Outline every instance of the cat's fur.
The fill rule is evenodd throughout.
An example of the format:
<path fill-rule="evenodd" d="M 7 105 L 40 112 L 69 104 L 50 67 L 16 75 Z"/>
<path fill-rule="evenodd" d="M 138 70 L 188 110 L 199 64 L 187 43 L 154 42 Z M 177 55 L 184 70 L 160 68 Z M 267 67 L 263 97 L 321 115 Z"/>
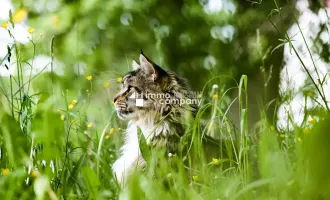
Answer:
<path fill-rule="evenodd" d="M 185 80 L 172 72 L 166 71 L 157 65 L 141 53 L 140 56 L 140 64 L 134 61 L 132 65 L 133 71 L 126 74 L 123 78 L 121 91 L 114 97 L 114 102 L 118 117 L 124 120 L 129 120 L 128 128 L 125 133 L 126 137 L 125 143 L 121 149 L 121 154 L 112 167 L 120 184 L 124 183 L 131 172 L 136 168 L 141 168 L 145 167 L 145 161 L 142 156 L 139 147 L 137 132 L 137 128 L 140 128 L 148 144 L 153 147 L 157 147 L 166 148 L 167 152 L 172 153 L 176 153 L 180 137 L 184 134 L 184 126 L 181 120 L 187 115 L 194 116 L 197 104 L 164 104 L 164 100 L 168 99 L 177 100 L 180 98 L 187 98 L 190 90 Z M 155 95 L 151 97 L 143 97 L 144 106 L 136 106 L 135 98 L 130 98 L 133 93 L 138 94 L 168 94 L 165 96 Z"/>

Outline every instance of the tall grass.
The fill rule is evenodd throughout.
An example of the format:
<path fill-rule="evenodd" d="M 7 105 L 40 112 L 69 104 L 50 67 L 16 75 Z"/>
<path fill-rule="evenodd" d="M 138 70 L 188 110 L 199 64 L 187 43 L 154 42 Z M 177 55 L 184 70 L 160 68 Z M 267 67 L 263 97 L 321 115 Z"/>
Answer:
<path fill-rule="evenodd" d="M 266 118 L 264 113 L 254 113 L 262 117 L 257 130 L 258 140 L 251 140 L 251 130 L 248 126 L 248 113 L 256 111 L 249 110 L 247 93 L 248 77 L 243 75 L 235 87 L 227 89 L 214 87 L 210 95 L 203 91 L 202 102 L 195 120 L 187 122 L 186 136 L 180 141 L 182 145 L 188 146 L 188 153 L 164 156 L 164 151 L 150 150 L 140 136 L 140 145 L 148 164 L 146 171 L 134 173 L 125 187 L 119 187 L 110 168 L 116 157 L 116 150 L 122 143 L 122 133 L 126 124 L 117 120 L 111 100 L 106 101 L 107 109 L 99 109 L 94 98 L 93 76 L 79 78 L 82 89 L 77 92 L 73 89 L 63 90 L 56 80 L 53 72 L 34 75 L 23 73 L 24 63 L 33 68 L 33 63 L 28 63 L 21 57 L 20 46 L 15 42 L 9 49 L 5 60 L 7 69 L 17 67 L 17 74 L 1 79 L 1 83 L 0 130 L 0 199 L 115 199 L 119 197 L 133 199 L 285 199 L 330 199 L 330 177 L 328 153 L 330 149 L 330 138 L 327 133 L 330 118 L 322 84 L 313 81 L 315 87 L 324 102 L 324 108 L 317 112 L 312 120 L 305 118 L 303 123 L 292 130 L 278 130 Z M 216 152 L 226 152 L 227 156 L 207 157 L 202 152 L 202 139 L 207 134 L 224 141 Z M 238 103 L 240 123 L 237 128 L 227 116 L 231 106 Z M 225 97 L 231 90 L 238 90 L 237 97 L 224 108 Z M 220 79 L 229 77 L 218 76 L 206 83 L 204 88 L 210 88 Z M 52 60 L 50 64 L 53 71 L 54 52 L 53 47 L 56 38 L 51 41 L 50 53 Z M 282 34 L 285 41 L 295 50 L 290 37 L 286 34 Z M 31 37 L 31 44 L 33 48 L 32 61 L 36 51 L 36 42 Z M 40 84 L 52 84 L 41 91 L 38 91 Z M 96 118 L 92 118 L 90 113 L 98 114 Z M 280 8 L 276 7 L 276 12 L 280 14 Z M 301 58 L 301 65 L 305 66 Z M 8 28 L 8 33 L 13 37 Z"/>

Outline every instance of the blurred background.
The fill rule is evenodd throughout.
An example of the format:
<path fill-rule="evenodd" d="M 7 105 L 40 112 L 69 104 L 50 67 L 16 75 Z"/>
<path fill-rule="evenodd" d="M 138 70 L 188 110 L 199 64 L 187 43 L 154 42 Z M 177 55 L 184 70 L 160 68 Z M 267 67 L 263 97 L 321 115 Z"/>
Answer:
<path fill-rule="evenodd" d="M 210 90 L 213 84 L 219 84 L 221 91 L 235 86 L 242 74 L 246 74 L 249 79 L 249 102 L 251 110 L 257 110 L 278 97 L 280 72 L 283 67 L 283 46 L 273 51 L 273 49 L 282 43 L 279 39 L 282 37 L 267 19 L 267 13 L 271 13 L 275 5 L 273 1 L 263 1 L 262 6 L 252 1 L 218 0 L 185 0 L 165 1 L 147 0 L 143 1 L 123 0 L 104 1 L 100 0 L 1 0 L 1 20 L 4 22 L 9 19 L 9 9 L 16 11 L 23 8 L 28 14 L 15 28 L 14 33 L 18 41 L 29 45 L 24 51 L 27 60 L 32 54 L 26 30 L 31 26 L 36 30 L 32 37 L 38 41 L 34 63 L 35 74 L 50 62 L 50 51 L 51 41 L 54 36 L 54 69 L 56 76 L 53 80 L 61 82 L 63 89 L 73 89 L 79 91 L 82 87 L 79 81 L 79 77 L 94 74 L 94 91 L 99 93 L 95 98 L 101 101 L 107 98 L 103 94 L 103 83 L 120 76 L 129 70 L 132 59 L 138 59 L 140 49 L 158 64 L 167 70 L 171 70 L 188 79 L 190 84 L 195 91 L 201 91 L 206 83 L 213 78 L 206 89 Z M 293 24 L 292 14 L 290 6 L 295 7 L 294 2 L 290 5 L 286 1 L 278 1 L 280 7 L 283 6 L 283 19 L 276 15 L 270 15 L 276 26 L 281 32 L 285 32 Z M 2 28 L 1 33 L 1 41 L 0 57 L 4 57 L 7 52 L 8 36 Z M 227 94 L 227 106 L 237 94 L 237 90 L 230 90 Z M 273 120 L 274 115 L 275 103 L 271 103 L 268 116 Z M 52 86 L 48 83 L 35 85 L 39 91 Z M 258 120 L 259 116 L 251 112 L 249 118 L 252 124 Z M 9 75 L 3 67 L 1 71 L 2 76 Z M 230 113 L 236 113 L 236 103 Z"/>
<path fill-rule="evenodd" d="M 108 80 L 112 76 L 118 77 L 129 70 L 132 59 L 137 59 L 141 49 L 160 66 L 173 71 L 188 79 L 193 89 L 199 91 L 203 88 L 207 81 L 221 75 L 213 81 L 219 83 L 221 89 L 233 87 L 242 74 L 246 74 L 249 78 L 249 106 L 251 110 L 258 110 L 271 101 L 276 100 L 279 95 L 280 78 L 282 68 L 287 65 L 292 70 L 288 76 L 297 75 L 295 70 L 301 71 L 300 75 L 295 77 L 299 82 L 304 82 L 303 70 L 299 63 L 292 61 L 296 56 L 284 51 L 284 47 L 289 45 L 283 41 L 283 34 L 291 28 L 290 36 L 296 36 L 295 41 L 302 43 L 300 50 L 305 46 L 297 28 L 291 27 L 295 20 L 292 15 L 292 10 L 302 15 L 300 22 L 303 31 L 309 34 L 310 45 L 316 39 L 320 47 L 316 49 L 316 56 L 327 56 L 324 49 L 329 37 L 318 37 L 325 31 L 328 19 L 325 11 L 322 6 L 327 6 L 327 0 L 321 1 L 301 0 L 290 3 L 284 0 L 277 1 L 278 6 L 281 10 L 281 16 L 276 14 L 276 4 L 272 1 L 260 1 L 210 0 L 188 0 L 164 1 L 148 0 L 144 1 L 122 0 L 114 0 L 108 1 L 94 0 L 2 0 L 0 20 L 4 22 L 9 19 L 9 10 L 16 11 L 23 8 L 28 13 L 14 29 L 14 34 L 17 40 L 22 43 L 29 43 L 27 28 L 32 26 L 35 30 L 33 38 L 39 40 L 34 63 L 35 74 L 50 62 L 50 41 L 54 37 L 54 52 L 55 62 L 54 71 L 66 89 L 73 88 L 77 89 L 81 88 L 80 82 L 74 80 L 81 75 L 92 74 L 99 76 L 95 90 L 101 89 L 102 83 Z M 3 28 L 0 33 L 0 57 L 4 57 L 7 52 L 7 45 L 10 39 Z M 273 120 L 276 102 L 267 107 L 269 117 Z M 260 116 L 250 113 L 249 119 L 252 124 L 258 120 Z M 237 93 L 233 89 L 228 95 L 231 100 Z M 0 71 L 1 76 L 9 75 L 3 67 Z M 285 72 L 282 72 L 283 81 L 288 79 Z M 304 85 L 290 85 L 296 89 Z M 31 51 L 26 50 L 27 58 Z M 267 18 L 272 18 L 273 25 Z M 235 105 L 231 113 L 235 113 Z M 301 51 L 301 55 L 307 52 Z"/>
<path fill-rule="evenodd" d="M 305 83 L 306 75 L 295 55 L 287 50 L 284 53 L 284 47 L 289 48 L 288 42 L 284 41 L 284 32 L 291 30 L 290 34 L 295 42 L 301 43 L 300 54 L 307 59 L 311 60 L 304 49 L 304 41 L 297 28 L 291 27 L 295 21 L 292 10 L 301 18 L 300 25 L 303 31 L 309 34 L 309 45 L 319 43 L 317 48 L 313 49 L 318 60 L 327 57 L 328 36 L 326 36 L 328 16 L 322 7 L 327 5 L 328 0 L 320 1 L 302 0 L 289 2 L 284 0 L 277 1 L 278 6 L 281 10 L 281 15 L 276 14 L 276 4 L 272 1 L 261 1 L 209 0 L 188 0 L 164 1 L 148 0 L 144 1 L 122 0 L 114 0 L 108 1 L 93 0 L 1 0 L 0 20 L 4 22 L 9 19 L 9 10 L 15 11 L 22 9 L 23 15 L 13 32 L 18 42 L 25 44 L 29 42 L 27 29 L 32 26 L 35 30 L 34 39 L 39 41 L 37 45 L 34 61 L 34 74 L 43 69 L 50 61 L 50 41 L 54 36 L 54 70 L 57 77 L 65 89 L 81 89 L 81 85 L 76 78 L 82 75 L 91 74 L 98 76 L 94 90 L 102 89 L 102 84 L 114 77 L 118 77 L 129 70 L 132 59 L 137 59 L 141 49 L 158 64 L 167 70 L 171 70 L 188 79 L 193 89 L 200 92 L 209 79 L 214 78 L 210 85 L 217 82 L 222 90 L 234 87 L 242 74 L 246 74 L 249 79 L 249 106 L 251 110 L 256 110 L 264 109 L 266 104 L 278 99 L 281 75 L 284 83 L 290 75 L 301 83 Z M 7 45 L 11 41 L 5 30 L 0 29 L 0 58 L 7 54 Z M 267 115 L 272 120 L 276 120 L 276 102 L 267 107 Z M 260 117 L 251 112 L 248 119 L 253 125 Z M 236 90 L 232 90 L 227 94 L 229 103 L 237 94 Z M 0 71 L 1 76 L 8 76 L 8 70 L 2 67 Z M 296 89 L 305 85 L 294 83 L 289 86 Z M 27 48 L 25 56 L 28 59 L 32 52 Z M 237 107 L 235 103 L 230 113 L 235 113 Z M 286 108 L 281 107 L 281 114 Z M 298 107 L 294 112 L 300 112 Z M 296 71 L 302 72 L 297 76 Z M 287 68 L 292 70 L 287 73 Z"/>

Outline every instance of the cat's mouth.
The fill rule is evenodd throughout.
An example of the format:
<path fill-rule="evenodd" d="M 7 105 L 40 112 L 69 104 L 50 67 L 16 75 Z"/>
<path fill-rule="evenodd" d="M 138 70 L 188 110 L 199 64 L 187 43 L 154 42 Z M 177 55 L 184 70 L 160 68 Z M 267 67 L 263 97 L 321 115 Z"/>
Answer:
<path fill-rule="evenodd" d="M 132 110 L 117 110 L 117 114 L 119 118 L 124 119 L 126 119 L 129 115 L 134 113 L 136 111 Z"/>

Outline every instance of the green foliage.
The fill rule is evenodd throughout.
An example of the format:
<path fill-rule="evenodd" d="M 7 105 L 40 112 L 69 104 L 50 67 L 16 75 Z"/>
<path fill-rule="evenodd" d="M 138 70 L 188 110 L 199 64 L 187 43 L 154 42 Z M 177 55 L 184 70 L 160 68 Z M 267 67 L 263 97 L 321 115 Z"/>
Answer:
<path fill-rule="evenodd" d="M 138 134 L 138 138 L 140 150 L 143 158 L 147 161 L 150 160 L 151 154 L 149 147 L 148 147 L 146 139 L 143 134 L 141 129 L 139 127 L 137 133 Z"/>
<path fill-rule="evenodd" d="M 313 110 L 313 121 L 304 118 L 302 123 L 291 129 L 275 130 L 276 121 L 269 120 L 269 114 L 277 111 L 266 103 L 278 97 L 278 83 L 284 43 L 289 44 L 293 51 L 292 38 L 284 34 L 293 20 L 286 14 L 291 12 L 288 1 L 257 1 L 252 2 L 226 1 L 234 4 L 235 11 L 225 10 L 214 13 L 204 12 L 205 1 L 178 0 L 166 1 L 148 0 L 144 1 L 118 0 L 104 1 L 100 0 L 48 1 L 58 3 L 55 9 L 45 1 L 20 0 L 14 2 L 16 7 L 26 7 L 29 12 L 29 26 L 33 26 L 37 32 L 29 36 L 30 43 L 9 45 L 7 55 L 1 60 L 0 65 L 17 71 L 15 75 L 1 78 L 0 95 L 0 170 L 0 199 L 116 199 L 123 197 L 134 199 L 330 199 L 329 159 L 330 141 L 327 132 L 329 128 L 329 115 L 326 106 Z M 125 187 L 120 188 L 115 179 L 111 167 L 117 156 L 116 152 L 123 143 L 123 133 L 127 123 L 117 120 L 112 103 L 113 94 L 118 90 L 121 76 L 130 69 L 131 59 L 136 58 L 141 48 L 161 65 L 182 75 L 188 79 L 195 90 L 202 89 L 202 103 L 195 119 L 187 122 L 186 137 L 181 138 L 182 155 L 166 155 L 162 149 L 156 150 L 149 147 L 140 128 L 138 133 L 141 152 L 148 164 L 144 172 L 135 171 Z M 210 148 L 206 155 L 202 154 L 203 140 L 208 135 L 225 142 L 216 148 Z M 321 95 L 323 102 L 327 102 L 323 88 L 325 78 L 309 84 Z M 231 24 L 235 31 L 231 38 L 225 38 L 218 32 L 212 32 Z M 46 66 L 35 66 L 34 61 L 41 55 L 50 55 Z M 258 97 L 268 110 L 260 112 L 254 108 Z M 257 129 L 249 128 L 253 117 L 258 117 Z M 253 90 L 262 92 L 257 97 L 248 94 Z M 46 70 L 36 74 L 31 71 L 36 67 Z M 238 122 L 229 117 L 234 111 Z M 10 23 L 15 29 L 13 17 L 10 13 Z M 7 34 L 14 39 L 10 27 Z M 48 11 L 39 11 L 37 4 Z M 250 89 L 250 85 L 257 80 L 257 84 Z M 237 103 L 237 109 L 231 110 Z"/>

